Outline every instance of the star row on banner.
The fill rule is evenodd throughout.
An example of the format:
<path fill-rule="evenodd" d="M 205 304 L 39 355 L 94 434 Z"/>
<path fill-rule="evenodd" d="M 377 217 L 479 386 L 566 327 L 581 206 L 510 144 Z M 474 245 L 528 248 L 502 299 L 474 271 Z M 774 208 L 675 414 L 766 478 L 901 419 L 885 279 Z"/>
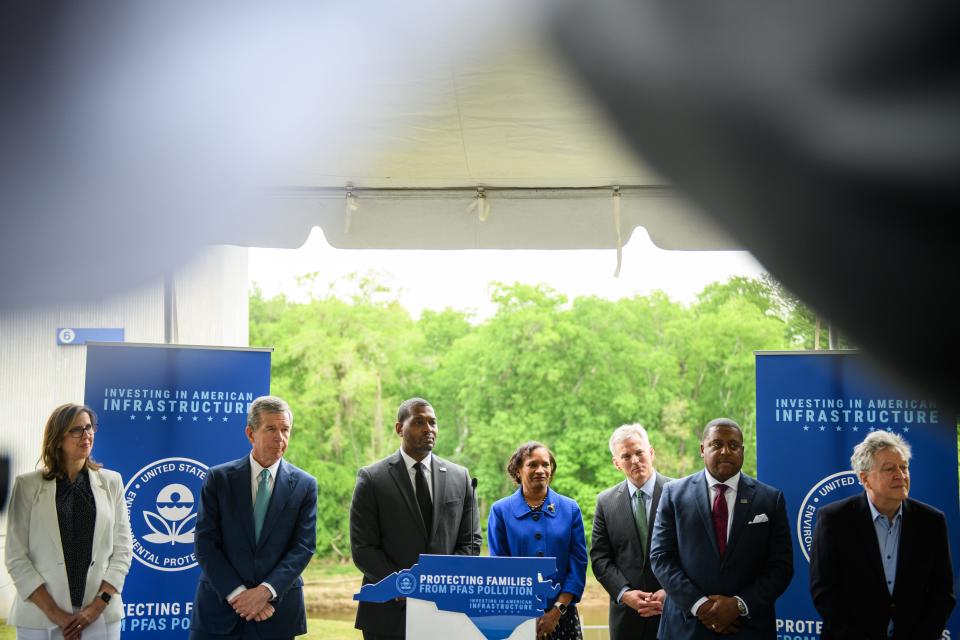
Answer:
<path fill-rule="evenodd" d="M 169 417 L 163 413 L 160 417 L 160 421 L 167 421 Z M 146 421 L 151 421 L 153 417 L 150 413 L 144 417 Z M 184 416 L 178 415 L 176 417 L 176 421 L 180 422 L 184 420 Z M 214 416 L 207 416 L 206 420 L 209 422 L 214 422 Z M 130 414 L 129 418 L 131 421 L 137 418 L 137 414 Z M 198 422 L 199 420 L 198 416 L 192 415 L 192 422 Z M 222 416 L 222 422 L 228 422 L 229 418 L 226 416 Z M 243 419 L 246 419 L 245 415 Z"/>
<path fill-rule="evenodd" d="M 803 425 L 802 430 L 806 432 L 811 431 L 827 432 L 828 431 L 842 432 L 847 431 L 858 432 L 862 431 L 866 432 L 885 431 L 892 433 L 897 433 L 897 430 L 892 427 L 880 428 L 872 427 L 851 426 L 845 427 L 841 425 L 837 425 L 834 427 L 830 427 L 823 425 L 815 426 Z M 910 427 L 903 427 L 899 432 L 905 434 L 910 432 Z"/>

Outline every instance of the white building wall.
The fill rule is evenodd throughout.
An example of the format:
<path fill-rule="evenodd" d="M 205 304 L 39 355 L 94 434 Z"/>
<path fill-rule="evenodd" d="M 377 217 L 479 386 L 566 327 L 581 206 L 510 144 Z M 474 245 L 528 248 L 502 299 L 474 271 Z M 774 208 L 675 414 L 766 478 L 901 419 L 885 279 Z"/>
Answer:
<path fill-rule="evenodd" d="M 63 403 L 84 401 L 85 346 L 57 346 L 56 329 L 62 327 L 121 327 L 125 329 L 125 342 L 164 343 L 164 284 L 158 281 L 107 300 L 39 309 L 0 311 L 0 424 L 0 450 L 11 457 L 13 476 L 35 469 L 39 456 L 44 422 L 53 408 Z M 209 249 L 173 276 L 175 319 L 172 344 L 248 347 L 248 269 L 246 248 L 220 246 Z M 0 618 L 6 617 L 15 592 L 4 565 L 0 567 Z M 6 516 L 0 515 L 0 556 L 5 546 Z"/>

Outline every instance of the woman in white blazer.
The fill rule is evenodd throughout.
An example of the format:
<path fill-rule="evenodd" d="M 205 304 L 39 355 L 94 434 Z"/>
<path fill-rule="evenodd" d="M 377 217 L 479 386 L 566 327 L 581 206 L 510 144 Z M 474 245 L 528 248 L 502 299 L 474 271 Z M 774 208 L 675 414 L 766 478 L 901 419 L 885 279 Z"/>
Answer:
<path fill-rule="evenodd" d="M 17 477 L 13 490 L 7 521 L 6 548 L 6 566 L 17 592 L 7 623 L 16 626 L 18 640 L 80 640 L 119 640 L 123 608 L 120 593 L 132 559 L 132 544 L 127 510 L 123 497 L 123 482 L 118 473 L 104 469 L 90 457 L 97 428 L 96 413 L 84 405 L 67 404 L 54 409 L 45 426 L 40 469 Z"/>

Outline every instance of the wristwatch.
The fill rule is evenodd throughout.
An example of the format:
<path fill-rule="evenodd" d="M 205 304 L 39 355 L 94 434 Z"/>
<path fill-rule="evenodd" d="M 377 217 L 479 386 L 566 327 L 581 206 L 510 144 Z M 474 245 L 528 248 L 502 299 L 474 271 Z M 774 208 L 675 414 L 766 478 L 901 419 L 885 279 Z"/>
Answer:
<path fill-rule="evenodd" d="M 101 600 L 108 605 L 113 595 L 105 591 L 101 591 L 97 596 Z"/>
<path fill-rule="evenodd" d="M 567 611 L 568 607 L 568 605 L 560 602 L 556 602 L 554 606 L 555 608 L 559 610 L 561 616 L 565 615 Z"/>
<path fill-rule="evenodd" d="M 737 603 L 739 614 L 741 616 L 747 616 L 747 609 L 745 603 L 739 598 L 735 598 Z"/>

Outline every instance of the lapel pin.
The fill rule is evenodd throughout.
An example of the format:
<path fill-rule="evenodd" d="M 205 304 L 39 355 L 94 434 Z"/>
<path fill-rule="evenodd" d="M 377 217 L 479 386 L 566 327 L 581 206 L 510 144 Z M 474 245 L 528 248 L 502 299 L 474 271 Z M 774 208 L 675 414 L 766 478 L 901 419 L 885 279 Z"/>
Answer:
<path fill-rule="evenodd" d="M 741 498 L 740 501 L 741 504 L 746 504 L 749 502 L 748 499 L 744 498 Z"/>
<path fill-rule="evenodd" d="M 439 467 L 439 471 L 441 472 L 445 472 L 448 470 L 444 467 Z"/>

